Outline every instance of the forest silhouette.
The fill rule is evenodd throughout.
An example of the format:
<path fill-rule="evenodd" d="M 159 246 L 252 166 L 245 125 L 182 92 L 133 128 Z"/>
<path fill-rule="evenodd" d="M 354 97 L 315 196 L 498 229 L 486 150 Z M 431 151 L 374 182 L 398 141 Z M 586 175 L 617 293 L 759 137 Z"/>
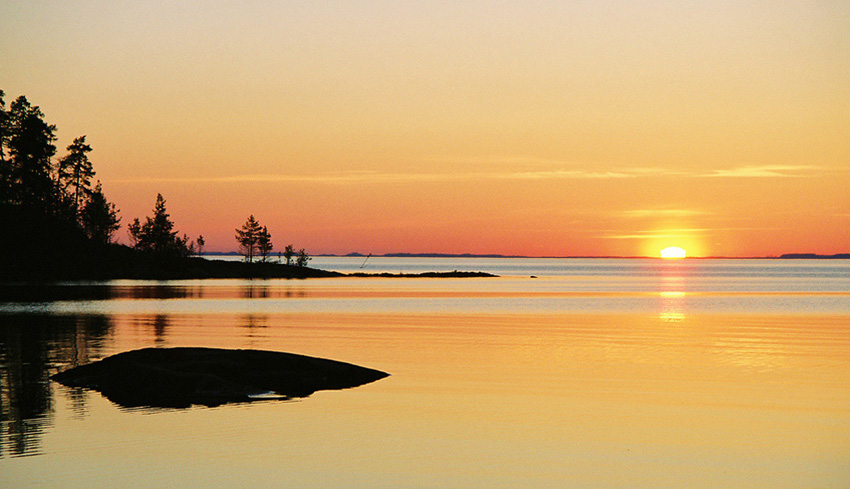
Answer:
<path fill-rule="evenodd" d="M 48 123 L 41 109 L 21 95 L 6 107 L 4 91 L 0 90 L 0 255 L 0 282 L 52 280 L 133 278 L 142 279 L 216 278 L 260 277 L 299 278 L 337 274 L 307 268 L 304 259 L 293 264 L 273 263 L 266 259 L 271 251 L 271 239 L 265 227 L 252 246 L 259 245 L 264 259 L 259 263 L 244 263 L 207 260 L 191 255 L 205 245 L 202 236 L 192 242 L 187 235 L 180 236 L 167 212 L 165 199 L 159 193 L 151 216 L 142 221 L 136 217 L 127 227 L 133 247 L 115 243 L 114 238 L 121 222 L 118 209 L 107 198 L 88 155 L 92 150 L 84 135 L 74 139 L 64 156 L 56 158 L 56 126 Z"/>

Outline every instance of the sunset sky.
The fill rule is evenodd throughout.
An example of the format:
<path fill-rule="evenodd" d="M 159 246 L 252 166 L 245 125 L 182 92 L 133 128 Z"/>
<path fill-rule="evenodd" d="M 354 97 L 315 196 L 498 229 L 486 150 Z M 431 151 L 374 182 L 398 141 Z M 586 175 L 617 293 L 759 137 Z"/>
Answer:
<path fill-rule="evenodd" d="M 540 256 L 657 255 L 662 247 L 679 246 L 693 256 L 764 256 L 791 252 L 850 253 L 850 3 L 846 1 L 701 1 L 349 2 L 250 1 L 240 2 L 146 1 L 0 1 L 0 84 L 8 102 L 23 94 L 58 128 L 60 156 L 74 137 L 85 134 L 94 149 L 90 156 L 108 198 L 117 204 L 124 223 L 150 214 L 157 192 L 162 193 L 178 229 L 194 238 L 201 233 L 211 250 L 235 250 L 234 231 L 251 213 L 269 229 L 277 247 L 291 243 L 312 253 L 387 252 L 495 253 Z"/>

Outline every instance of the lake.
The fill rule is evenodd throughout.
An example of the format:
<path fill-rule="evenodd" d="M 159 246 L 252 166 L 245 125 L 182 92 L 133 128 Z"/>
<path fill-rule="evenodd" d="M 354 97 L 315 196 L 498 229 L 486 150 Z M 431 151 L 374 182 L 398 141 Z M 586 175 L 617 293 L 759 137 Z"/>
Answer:
<path fill-rule="evenodd" d="M 847 488 L 850 475 L 850 260 L 724 260 L 315 257 L 310 266 L 347 272 L 487 271 L 498 278 L 336 278 L 295 280 L 119 281 L 0 287 L 0 487 L 191 487 L 280 486 L 303 488 L 634 487 Z M 183 409 L 120 408 L 93 391 L 65 387 L 48 379 L 53 373 L 124 351 L 151 346 L 198 346 L 278 350 L 340 360 L 388 372 L 392 376 L 351 390 L 321 391 L 302 399 Z"/>

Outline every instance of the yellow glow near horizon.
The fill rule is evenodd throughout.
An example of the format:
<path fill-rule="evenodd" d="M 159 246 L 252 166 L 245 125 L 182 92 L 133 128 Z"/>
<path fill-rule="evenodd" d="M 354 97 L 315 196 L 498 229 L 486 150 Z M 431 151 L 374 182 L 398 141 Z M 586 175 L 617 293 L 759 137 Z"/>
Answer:
<path fill-rule="evenodd" d="M 668 247 L 661 250 L 660 253 L 661 258 L 672 259 L 685 258 L 687 254 L 686 250 L 682 248 L 678 247 Z"/>

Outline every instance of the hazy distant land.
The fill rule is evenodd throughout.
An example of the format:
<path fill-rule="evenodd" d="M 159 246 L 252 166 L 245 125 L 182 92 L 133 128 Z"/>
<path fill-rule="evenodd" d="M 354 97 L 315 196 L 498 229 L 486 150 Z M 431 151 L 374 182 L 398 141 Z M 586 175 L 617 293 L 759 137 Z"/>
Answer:
<path fill-rule="evenodd" d="M 215 260 L 215 256 L 233 256 L 237 253 L 206 253 L 202 256 L 176 257 L 166 259 L 139 252 L 123 245 L 113 244 L 96 254 L 85 253 L 63 260 L 50 259 L 43 261 L 28 261 L 6 262 L 0 282 L 25 282 L 59 280 L 103 280 L 126 279 L 150 280 L 222 279 L 229 278 L 296 279 L 351 276 L 360 277 L 430 277 L 459 278 L 496 276 L 488 273 L 477 271 L 464 271 L 409 273 L 343 273 L 302 266 L 288 265 L 274 261 L 249 263 L 241 260 Z M 371 256 L 379 258 L 542 258 L 491 254 L 396 253 Z M 753 259 L 850 259 L 850 253 L 827 255 L 808 253 L 794 253 L 771 257 L 749 257 Z M 552 258 L 646 258 L 642 257 L 547 257 Z M 345 255 L 317 255 L 328 256 L 361 257 L 365 259 L 367 255 L 353 253 Z M 713 258 L 740 259 L 745 257 L 711 257 Z"/>
<path fill-rule="evenodd" d="M 564 259 L 579 258 L 611 258 L 618 259 L 651 258 L 655 257 L 634 256 L 541 256 L 462 253 L 458 254 L 444 253 L 392 253 L 373 255 L 364 254 L 357 252 L 353 252 L 344 255 L 336 254 L 318 254 L 314 256 L 331 257 L 359 257 L 364 259 L 368 257 L 383 258 L 560 258 Z M 758 256 L 748 257 L 726 256 L 694 257 L 688 258 L 707 259 L 850 259 L 850 253 L 843 253 L 828 255 L 809 253 L 790 253 L 777 256 Z M 203 256 L 239 256 L 238 252 L 205 252 Z"/>

